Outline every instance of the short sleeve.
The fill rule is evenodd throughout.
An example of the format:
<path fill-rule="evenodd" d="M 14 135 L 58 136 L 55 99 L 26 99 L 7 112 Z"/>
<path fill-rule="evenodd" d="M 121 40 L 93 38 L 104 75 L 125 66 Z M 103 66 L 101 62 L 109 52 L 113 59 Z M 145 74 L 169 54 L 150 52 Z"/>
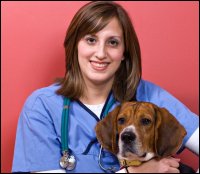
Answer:
<path fill-rule="evenodd" d="M 199 125 L 199 117 L 194 113 L 190 111 L 188 107 L 187 107 L 181 102 L 176 98 L 165 90 L 158 86 L 150 82 L 143 80 L 142 80 L 137 90 L 137 99 L 140 101 L 146 101 L 151 102 L 159 106 L 159 107 L 163 107 L 167 109 L 171 114 L 175 116 L 178 121 L 184 126 L 187 132 L 187 134 L 184 139 L 183 142 L 183 147 L 185 144 L 195 131 L 198 129 Z"/>
<path fill-rule="evenodd" d="M 12 172 L 32 172 L 59 169 L 59 161 L 61 153 L 60 150 L 60 143 L 57 137 L 53 122 L 50 117 L 48 110 L 45 106 L 44 100 L 40 97 L 35 97 L 31 96 L 27 101 L 20 115 L 18 122 L 16 138 L 13 161 Z"/>

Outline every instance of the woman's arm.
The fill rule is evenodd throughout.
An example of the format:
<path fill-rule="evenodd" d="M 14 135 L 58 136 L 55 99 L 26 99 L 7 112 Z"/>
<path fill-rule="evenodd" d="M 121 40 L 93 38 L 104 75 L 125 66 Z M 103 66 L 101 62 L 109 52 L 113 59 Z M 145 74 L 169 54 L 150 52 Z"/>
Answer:
<path fill-rule="evenodd" d="M 141 165 L 137 167 L 128 167 L 129 174 L 130 173 L 180 173 L 179 168 L 178 170 L 179 164 L 180 159 L 175 158 L 171 157 L 167 157 L 160 160 L 152 159 L 149 161 L 145 162 Z"/>
<path fill-rule="evenodd" d="M 167 157 L 160 160 L 152 159 L 143 163 L 142 165 L 135 167 L 136 166 L 131 166 L 127 168 L 128 172 L 131 173 L 180 173 L 179 168 L 178 170 L 179 164 L 180 159 L 175 158 L 171 157 Z M 115 173 L 127 173 L 126 169 L 123 169 L 117 172 Z"/>
<path fill-rule="evenodd" d="M 199 126 L 196 130 L 188 140 L 185 145 L 186 147 L 197 155 L 199 155 Z M 199 173 L 199 169 L 198 168 L 197 173 Z"/>
<path fill-rule="evenodd" d="M 188 140 L 185 145 L 186 147 L 197 155 L 199 155 L 199 128 L 196 129 L 196 130 Z"/>

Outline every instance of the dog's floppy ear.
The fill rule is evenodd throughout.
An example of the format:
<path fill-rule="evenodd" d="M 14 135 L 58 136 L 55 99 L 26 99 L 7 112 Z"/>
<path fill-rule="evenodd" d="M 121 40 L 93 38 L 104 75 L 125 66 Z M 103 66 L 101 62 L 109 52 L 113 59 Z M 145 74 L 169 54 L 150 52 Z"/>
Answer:
<path fill-rule="evenodd" d="M 114 110 L 107 115 L 104 119 L 98 122 L 95 128 L 97 138 L 99 142 L 102 146 L 102 147 L 111 152 L 114 154 L 117 154 L 118 150 L 118 146 L 116 136 L 117 138 L 117 118 L 119 111 L 121 107 L 122 106 L 117 106 Z"/>
<path fill-rule="evenodd" d="M 157 106 L 156 110 L 156 114 L 155 133 L 155 148 L 156 154 L 160 157 L 166 157 L 175 153 L 178 151 L 182 143 L 183 139 L 186 134 L 186 130 L 185 129 L 177 120 L 173 115 L 169 113 L 169 111 L 164 108 L 158 108 Z"/>

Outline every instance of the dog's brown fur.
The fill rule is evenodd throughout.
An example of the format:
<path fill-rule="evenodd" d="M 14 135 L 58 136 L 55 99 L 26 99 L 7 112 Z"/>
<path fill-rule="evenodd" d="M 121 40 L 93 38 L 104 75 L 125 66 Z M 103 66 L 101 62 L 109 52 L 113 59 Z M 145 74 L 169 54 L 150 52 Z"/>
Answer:
<path fill-rule="evenodd" d="M 135 158 L 145 162 L 146 158 L 138 157 L 139 154 L 150 152 L 154 154 L 153 158 L 154 157 L 160 158 L 169 156 L 176 153 L 180 147 L 183 139 L 186 134 L 186 130 L 184 128 L 169 111 L 164 108 L 160 108 L 154 104 L 147 102 L 125 102 L 118 106 L 104 118 L 104 119 L 97 123 L 95 130 L 96 130 L 96 135 L 99 142 L 104 148 L 121 158 L 124 154 L 120 154 L 121 152 L 118 142 L 117 135 L 119 135 L 119 141 L 122 133 L 128 126 L 134 127 L 133 132 L 135 133 L 138 144 L 140 144 L 138 150 L 138 154 L 131 154 L 131 158 Z M 129 157 L 126 152 L 124 158 L 124 159 L 128 159 Z M 122 122 L 119 122 L 121 118 Z"/>

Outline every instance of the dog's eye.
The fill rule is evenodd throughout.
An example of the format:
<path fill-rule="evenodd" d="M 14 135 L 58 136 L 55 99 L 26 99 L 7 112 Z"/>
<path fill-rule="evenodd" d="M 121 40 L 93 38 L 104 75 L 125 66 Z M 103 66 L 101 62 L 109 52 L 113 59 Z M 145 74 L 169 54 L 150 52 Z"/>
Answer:
<path fill-rule="evenodd" d="M 125 123 L 125 118 L 119 118 L 118 120 L 118 124 L 122 125 L 123 124 Z"/>
<path fill-rule="evenodd" d="M 151 122 L 151 120 L 147 118 L 142 118 L 141 120 L 141 124 L 144 125 L 149 125 Z"/>

